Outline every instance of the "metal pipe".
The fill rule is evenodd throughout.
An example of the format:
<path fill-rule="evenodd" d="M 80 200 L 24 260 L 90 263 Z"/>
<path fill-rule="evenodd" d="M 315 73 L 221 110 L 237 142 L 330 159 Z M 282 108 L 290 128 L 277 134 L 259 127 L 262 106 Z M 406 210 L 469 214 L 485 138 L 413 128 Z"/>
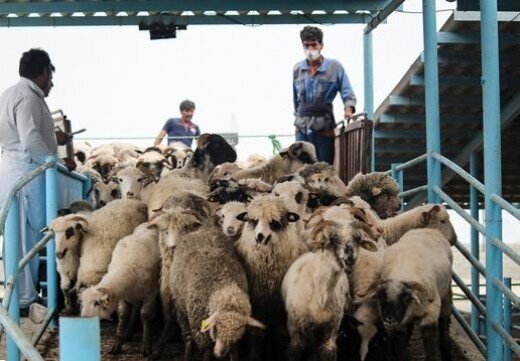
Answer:
<path fill-rule="evenodd" d="M 410 196 L 414 195 L 420 192 L 425 191 L 429 188 L 428 187 L 427 185 L 423 185 L 400 193 L 398 193 L 398 197 L 403 199 Z"/>
<path fill-rule="evenodd" d="M 479 219 L 478 195 L 476 186 L 470 185 L 470 214 L 473 219 L 480 223 Z M 477 230 L 470 226 L 471 248 L 471 255 L 480 265 L 479 258 L 479 235 Z M 471 271 L 471 291 L 478 299 L 480 295 L 480 288 L 479 286 L 480 282 L 479 269 L 473 264 Z M 477 335 L 481 333 L 478 310 L 476 306 L 472 304 L 471 311 L 471 326 L 473 330 Z M 478 173 L 478 155 L 475 151 L 470 154 L 470 176 L 477 181 Z"/>
<path fill-rule="evenodd" d="M 35 348 L 36 346 L 43 335 L 48 326 L 55 316 L 57 316 L 58 311 L 54 310 L 48 314 L 42 325 L 40 329 L 33 339 L 32 343 Z"/>
<path fill-rule="evenodd" d="M 434 190 L 435 186 L 441 187 L 441 170 L 440 163 L 431 156 L 433 152 L 441 153 L 439 101 L 439 85 L 438 70 L 437 47 L 436 10 L 435 1 L 427 0 L 422 0 L 423 16 L 424 57 L 425 57 L 424 69 L 425 77 L 425 96 L 426 118 L 426 142 L 428 158 L 427 158 L 428 194 L 428 201 L 431 203 L 440 203 L 440 199 Z"/>
<path fill-rule="evenodd" d="M 487 315 L 487 312 L 485 307 L 481 301 L 476 297 L 466 285 L 462 279 L 453 271 L 452 272 L 452 278 L 458 286 L 472 303 L 472 305 L 476 307 L 479 313 L 485 316 Z M 477 334 L 479 333 L 474 332 Z"/>
<path fill-rule="evenodd" d="M 43 359 L 35 348 L 26 337 L 15 320 L 12 319 L 4 308 L 0 306 L 0 321 L 4 326 L 8 335 L 8 339 L 12 339 L 17 346 L 21 351 L 26 358 L 31 361 L 43 361 Z M 19 360 L 19 354 L 15 357 L 9 354 L 9 347 L 8 349 L 7 360 L 12 361 Z"/>
<path fill-rule="evenodd" d="M 511 301 L 506 297 L 504 297 L 504 328 L 506 332 L 510 335 L 512 335 L 512 322 L 511 307 L 512 309 Z M 512 361 L 512 353 L 510 348 L 506 345 L 504 345 L 504 361 Z M 505 286 L 511 291 L 512 285 L 511 278 L 507 276 L 504 280 Z"/>
<path fill-rule="evenodd" d="M 520 210 L 511 205 L 510 203 L 505 200 L 500 196 L 496 194 L 491 194 L 490 198 L 498 205 L 503 209 L 507 211 L 514 217 L 520 220 Z"/>
<path fill-rule="evenodd" d="M 58 171 L 63 174 L 68 175 L 66 176 L 83 182 L 85 181 L 87 176 L 83 174 L 77 172 L 71 171 L 68 170 L 63 164 L 59 163 L 58 162 L 57 167 Z"/>
<path fill-rule="evenodd" d="M 493 323 L 495 324 L 492 324 L 493 329 L 495 330 L 502 339 L 504 343 L 506 343 L 509 347 L 515 354 L 518 357 L 520 357 L 520 347 L 517 342 L 513 339 L 501 325 L 497 323 Z"/>
<path fill-rule="evenodd" d="M 20 209 L 18 196 L 17 195 L 12 198 L 11 206 L 7 215 L 5 233 L 5 258 L 4 260 L 6 276 L 10 277 L 16 274 L 18 270 L 20 239 Z M 4 315 L 11 319 L 13 324 L 19 325 L 20 321 L 19 312 L 19 287 L 15 277 L 13 280 L 13 289 L 9 304 L 9 315 Z M 7 329 L 8 336 L 7 339 L 7 360 L 18 360 L 20 355 L 17 344 L 16 337 L 9 333 L 9 329 Z M 7 323 L 2 320 L 2 324 L 7 328 Z M 2 311 L 6 310 L 2 307 Z"/>
<path fill-rule="evenodd" d="M 477 230 L 482 234 L 486 236 L 486 228 L 481 224 L 475 220 L 468 214 L 455 202 L 445 193 L 439 187 L 435 186 L 434 191 L 439 195 L 441 199 L 445 202 L 463 218 L 473 226 Z"/>
<path fill-rule="evenodd" d="M 391 166 L 392 174 L 392 178 L 397 182 L 399 189 L 399 190 L 403 191 L 404 189 L 403 170 L 399 171 L 395 169 L 402 163 L 392 163 Z M 404 211 L 403 210 L 404 203 L 402 197 L 400 200 L 400 211 Z"/>
<path fill-rule="evenodd" d="M 418 164 L 422 162 L 427 159 L 427 154 L 423 154 L 423 155 L 417 157 L 409 161 L 402 164 L 395 169 L 398 171 L 400 171 Z"/>
<path fill-rule="evenodd" d="M 372 33 L 368 32 L 363 34 L 364 65 L 364 93 L 365 111 L 367 118 L 373 121 L 372 131 L 371 138 L 372 136 L 371 151 L 371 171 L 375 172 L 375 122 L 373 118 L 374 114 L 374 104 L 373 73 L 373 50 Z"/>
<path fill-rule="evenodd" d="M 484 145 L 484 177 L 486 190 L 485 199 L 486 243 L 486 265 L 488 280 L 503 279 L 503 267 L 502 252 L 491 242 L 495 238 L 502 239 L 502 224 L 501 209 L 491 198 L 492 194 L 502 195 L 501 138 L 499 64 L 497 9 L 497 0 L 480 0 L 481 18 L 481 40 L 482 74 L 483 123 Z M 502 341 L 496 329 L 491 326 L 497 324 L 501 325 L 503 321 L 503 309 L 502 296 L 494 282 L 488 281 L 486 285 L 486 305 L 488 309 L 487 326 L 487 334 L 488 360 L 503 360 L 503 350 Z"/>
<path fill-rule="evenodd" d="M 438 160 L 468 182 L 474 187 L 482 193 L 485 193 L 485 188 L 483 184 L 476 179 L 476 178 L 469 174 L 463 169 L 455 163 L 443 156 L 437 153 L 432 153 L 432 156 Z"/>
<path fill-rule="evenodd" d="M 0 209 L 0 234 L 4 234 L 4 227 L 11 202 L 11 201 L 18 192 L 23 187 L 55 164 L 46 162 L 33 170 L 32 172 L 20 178 L 11 189 L 3 203 Z"/>
<path fill-rule="evenodd" d="M 51 313 L 58 308 L 58 294 L 56 258 L 51 256 L 55 254 L 55 240 L 53 239 L 47 243 L 47 296 L 47 308 L 49 313 Z M 54 167 L 46 171 L 46 219 L 48 225 L 57 216 L 58 204 L 58 190 L 57 167 Z M 57 156 L 47 156 L 45 161 L 52 161 L 57 162 Z M 58 326 L 56 318 L 51 321 L 51 326 L 54 327 Z"/>
<path fill-rule="evenodd" d="M 506 244 L 500 240 L 496 238 L 494 238 L 492 242 L 494 246 L 498 248 L 509 257 L 516 263 L 520 266 L 520 254 L 519 254 Z"/>
<path fill-rule="evenodd" d="M 457 241 L 454 246 L 461 252 L 483 277 L 486 277 L 486 272 L 485 268 L 481 262 L 473 256 L 469 250 L 461 243 Z M 477 282 L 477 286 L 481 285 Z"/>
<path fill-rule="evenodd" d="M 500 290 L 503 295 L 513 303 L 515 307 L 520 307 L 520 297 L 519 297 L 509 288 L 501 281 L 495 278 L 493 280 L 493 284 Z"/>
<path fill-rule="evenodd" d="M 86 178 L 87 178 L 82 184 L 82 195 L 84 200 L 89 201 L 90 197 L 90 193 L 92 185 L 92 180 L 90 175 L 88 173 Z"/>
<path fill-rule="evenodd" d="M 474 333 L 470 326 L 460 313 L 457 308 L 453 305 L 451 306 L 452 312 L 452 313 L 462 327 L 466 333 L 470 338 L 480 352 L 484 355 L 486 355 L 487 351 L 487 349 L 483 342 L 480 339 L 477 334 Z"/>
<path fill-rule="evenodd" d="M 396 9 L 400 6 L 401 6 L 404 1 L 405 0 L 394 0 L 383 9 L 374 17 L 369 22 L 364 29 L 364 33 L 369 33 L 373 30 L 380 24 Z"/>

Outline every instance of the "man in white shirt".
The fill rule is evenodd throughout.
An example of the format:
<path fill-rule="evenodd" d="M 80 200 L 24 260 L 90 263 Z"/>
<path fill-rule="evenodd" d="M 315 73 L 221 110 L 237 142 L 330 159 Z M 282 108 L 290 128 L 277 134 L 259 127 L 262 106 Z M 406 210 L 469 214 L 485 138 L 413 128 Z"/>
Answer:
<path fill-rule="evenodd" d="M 64 145 L 68 140 L 68 135 L 60 131 L 55 133 L 54 122 L 44 98 L 48 95 L 53 86 L 52 79 L 52 74 L 55 69 L 51 62 L 48 54 L 40 49 L 32 49 L 22 54 L 19 65 L 20 80 L 0 95 L 0 144 L 2 155 L 0 162 L 0 205 L 5 201 L 8 193 L 15 183 L 23 176 L 27 174 L 44 162 L 47 155 L 55 155 L 57 151 L 57 145 Z M 45 227 L 46 220 L 45 213 L 45 180 L 43 176 L 39 176 L 23 188 L 19 193 L 21 234 L 20 257 L 26 254 L 42 237 L 40 230 Z M 38 272 L 39 260 L 37 255 L 20 275 L 20 306 L 22 310 L 28 308 L 31 303 L 38 299 Z M 67 167 L 72 170 L 76 165 L 70 160 L 64 160 Z"/>

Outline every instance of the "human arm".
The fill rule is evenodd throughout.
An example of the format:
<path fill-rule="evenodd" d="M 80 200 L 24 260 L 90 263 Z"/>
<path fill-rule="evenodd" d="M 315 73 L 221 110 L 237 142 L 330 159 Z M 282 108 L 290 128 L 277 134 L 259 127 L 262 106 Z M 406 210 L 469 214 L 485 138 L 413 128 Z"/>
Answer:
<path fill-rule="evenodd" d="M 154 147 L 160 144 L 165 136 L 167 135 L 167 132 L 163 129 L 162 129 L 157 136 L 155 140 L 153 145 Z"/>
<path fill-rule="evenodd" d="M 17 130 L 20 137 L 20 142 L 32 160 L 38 163 L 44 163 L 46 156 L 54 154 L 54 152 L 49 149 L 42 137 L 42 129 L 43 113 L 41 105 L 37 102 L 28 98 L 24 98 L 19 102 L 14 110 Z"/>
<path fill-rule="evenodd" d="M 355 107 L 357 103 L 357 100 L 348 77 L 343 67 L 340 67 L 339 70 L 339 78 L 338 78 L 340 89 L 341 96 L 344 104 L 344 114 L 346 120 L 355 113 Z"/>

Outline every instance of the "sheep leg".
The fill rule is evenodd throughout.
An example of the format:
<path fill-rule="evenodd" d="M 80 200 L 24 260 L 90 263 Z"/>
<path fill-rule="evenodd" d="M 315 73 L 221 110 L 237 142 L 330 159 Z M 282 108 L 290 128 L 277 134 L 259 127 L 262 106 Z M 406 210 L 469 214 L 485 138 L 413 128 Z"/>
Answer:
<path fill-rule="evenodd" d="M 337 358 L 337 350 L 336 339 L 337 335 L 331 335 L 327 340 L 322 346 L 320 351 L 319 358 L 320 361 L 335 361 Z"/>
<path fill-rule="evenodd" d="M 64 296 L 64 308 L 62 312 L 62 314 L 67 315 L 73 315 L 75 312 L 74 302 L 73 297 L 74 299 L 73 291 L 71 290 L 62 290 L 62 292 Z"/>
<path fill-rule="evenodd" d="M 151 325 L 151 321 L 154 313 L 155 297 L 152 298 L 144 302 L 142 306 L 140 315 L 143 329 L 142 342 L 141 351 L 143 356 L 146 356 L 152 352 L 152 347 L 150 331 Z"/>
<path fill-rule="evenodd" d="M 425 361 L 435 361 L 437 357 L 438 337 L 438 324 L 431 324 L 422 327 L 421 330 L 422 334 L 422 338 L 425 355 Z"/>
<path fill-rule="evenodd" d="M 448 297 L 442 302 L 441 306 L 441 310 L 439 318 L 439 339 L 440 343 L 441 359 L 444 361 L 452 361 L 451 345 L 449 329 L 450 328 L 450 324 L 451 302 L 452 304 L 451 295 L 451 289 L 450 289 Z"/>
<path fill-rule="evenodd" d="M 239 349 L 238 344 L 234 344 L 236 345 L 233 345 L 230 351 L 229 356 L 229 361 L 239 361 Z"/>
<path fill-rule="evenodd" d="M 173 306 L 167 301 L 161 299 L 162 311 L 164 322 L 163 328 L 160 336 L 156 346 L 156 350 L 153 352 L 152 359 L 156 360 L 160 358 L 165 346 L 169 339 L 171 334 L 174 330 L 174 324 L 172 308 Z"/>
<path fill-rule="evenodd" d="M 372 324 L 366 324 L 364 325 L 358 326 L 357 330 L 361 338 L 360 353 L 360 357 L 361 361 L 364 361 L 367 355 L 369 350 L 369 346 L 370 342 L 377 333 L 377 327 Z"/>
<path fill-rule="evenodd" d="M 299 361 L 303 359 L 304 346 L 304 340 L 298 332 L 295 332 L 291 334 L 289 346 L 287 350 L 287 359 L 291 361 Z"/>
<path fill-rule="evenodd" d="M 135 332 L 135 326 L 139 312 L 140 307 L 134 305 L 131 307 L 131 311 L 128 324 L 124 335 L 124 341 L 131 341 L 132 338 Z"/>
<path fill-rule="evenodd" d="M 265 330 L 255 329 L 249 330 L 249 335 L 248 335 L 250 346 L 250 361 L 263 361 L 263 349 L 265 341 Z"/>
<path fill-rule="evenodd" d="M 117 354 L 121 352 L 124 337 L 124 333 L 128 324 L 129 316 L 131 309 L 130 305 L 125 301 L 120 301 L 118 305 L 118 321 L 115 341 L 109 351 L 110 354 Z"/>
<path fill-rule="evenodd" d="M 203 354 L 203 361 L 212 361 L 213 359 L 212 351 L 210 350 L 205 350 Z"/>
<path fill-rule="evenodd" d="M 409 338 L 409 329 L 404 331 L 397 331 L 393 336 L 391 341 L 393 354 L 395 360 L 399 361 L 403 361 L 408 360 L 407 346 Z"/>
<path fill-rule="evenodd" d="M 191 354 L 192 356 L 193 348 L 193 342 L 191 338 L 191 336 L 189 336 L 185 338 L 184 360 L 185 361 L 191 361 L 192 359 Z"/>

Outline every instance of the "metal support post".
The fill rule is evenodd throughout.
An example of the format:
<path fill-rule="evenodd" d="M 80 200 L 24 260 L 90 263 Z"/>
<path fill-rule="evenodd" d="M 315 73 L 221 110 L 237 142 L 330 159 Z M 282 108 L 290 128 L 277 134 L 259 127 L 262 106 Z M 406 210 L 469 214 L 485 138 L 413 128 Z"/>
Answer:
<path fill-rule="evenodd" d="M 57 273 L 55 254 L 55 239 L 51 239 L 47 244 L 46 248 L 47 254 L 47 308 L 49 314 L 58 308 L 58 296 Z M 46 220 L 48 225 L 57 216 L 58 204 L 58 175 L 57 166 L 55 165 L 54 167 L 47 169 L 45 174 L 46 180 Z M 57 162 L 57 156 L 47 156 L 45 161 L 52 161 Z M 55 318 L 51 323 L 51 327 L 57 327 L 57 321 Z"/>
<path fill-rule="evenodd" d="M 512 311 L 511 313 L 512 305 L 511 300 L 507 297 L 504 296 L 504 328 L 509 335 L 512 335 Z M 512 351 L 508 345 L 504 342 L 504 361 L 512 361 Z M 512 281 L 510 277 L 504 278 L 504 283 L 507 288 L 511 290 L 512 288 Z"/>
<path fill-rule="evenodd" d="M 391 170 L 392 174 L 391 175 L 394 180 L 398 183 L 399 189 L 399 193 L 404 191 L 404 183 L 403 170 L 397 170 L 396 168 L 401 165 L 403 164 L 401 163 L 392 163 L 391 166 Z M 404 205 L 404 199 L 400 199 L 400 205 L 401 203 L 400 211 L 403 211 Z"/>
<path fill-rule="evenodd" d="M 71 360 L 82 361 L 97 360 L 101 360 L 100 348 L 100 331 L 99 318 L 72 318 L 60 317 L 60 360 L 66 361 Z"/>
<path fill-rule="evenodd" d="M 470 185 L 470 209 L 472 218 L 479 222 L 478 191 L 475 187 Z M 474 227 L 470 226 L 471 242 L 471 254 L 475 259 L 479 260 L 479 232 Z M 472 266 L 471 271 L 471 292 L 479 299 L 480 291 L 480 276 L 476 267 Z M 471 314 L 471 329 L 478 335 L 480 335 L 479 309 L 472 303 Z M 475 151 L 470 154 L 470 175 L 476 179 L 478 179 L 478 155 Z"/>
<path fill-rule="evenodd" d="M 373 53 L 372 32 L 365 32 L 363 35 L 364 63 L 364 91 L 365 113 L 367 114 L 367 118 L 374 121 L 374 100 L 373 77 Z M 371 160 L 371 171 L 375 172 L 375 121 L 372 128 Z"/>
<path fill-rule="evenodd" d="M 424 40 L 425 74 L 425 95 L 426 117 L 426 137 L 427 149 L 428 201 L 431 203 L 440 203 L 440 199 L 434 190 L 434 186 L 442 187 L 441 182 L 441 167 L 440 162 L 433 158 L 431 154 L 433 152 L 441 153 L 440 128 L 439 101 L 439 87 L 438 68 L 437 45 L 436 12 L 435 1 L 429 0 L 422 0 L 423 14 L 423 36 Z"/>
<path fill-rule="evenodd" d="M 5 280 L 9 279 L 11 275 L 15 275 L 18 271 L 20 241 L 20 208 L 18 194 L 12 198 L 12 202 L 6 219 L 5 236 L 5 253 L 4 257 L 5 267 Z M 12 293 L 11 299 L 9 305 L 9 314 L 16 324 L 20 325 L 19 300 L 19 290 L 18 281 L 14 279 L 15 284 Z M 12 336 L 7 335 L 7 360 L 12 361 L 19 360 L 20 352 Z"/>
<path fill-rule="evenodd" d="M 502 325 L 503 315 L 503 304 L 501 291 L 494 285 L 493 279 L 503 280 L 503 268 L 502 253 L 492 242 L 493 238 L 502 239 L 502 225 L 501 208 L 491 200 L 491 194 L 502 195 L 501 145 L 500 105 L 498 33 L 497 12 L 497 0 L 480 0 L 481 18 L 481 29 L 482 81 L 484 151 L 484 177 L 486 190 L 485 199 L 486 243 L 486 267 L 487 271 L 486 292 L 486 306 L 489 314 L 486 321 L 488 360 L 498 361 L 503 360 L 503 347 L 501 338 L 494 328 L 493 324 Z"/>
<path fill-rule="evenodd" d="M 87 178 L 86 181 L 82 182 L 82 195 L 84 200 L 89 201 L 90 201 L 90 195 L 91 191 L 92 181 L 90 174 L 85 174 L 86 178 Z"/>

